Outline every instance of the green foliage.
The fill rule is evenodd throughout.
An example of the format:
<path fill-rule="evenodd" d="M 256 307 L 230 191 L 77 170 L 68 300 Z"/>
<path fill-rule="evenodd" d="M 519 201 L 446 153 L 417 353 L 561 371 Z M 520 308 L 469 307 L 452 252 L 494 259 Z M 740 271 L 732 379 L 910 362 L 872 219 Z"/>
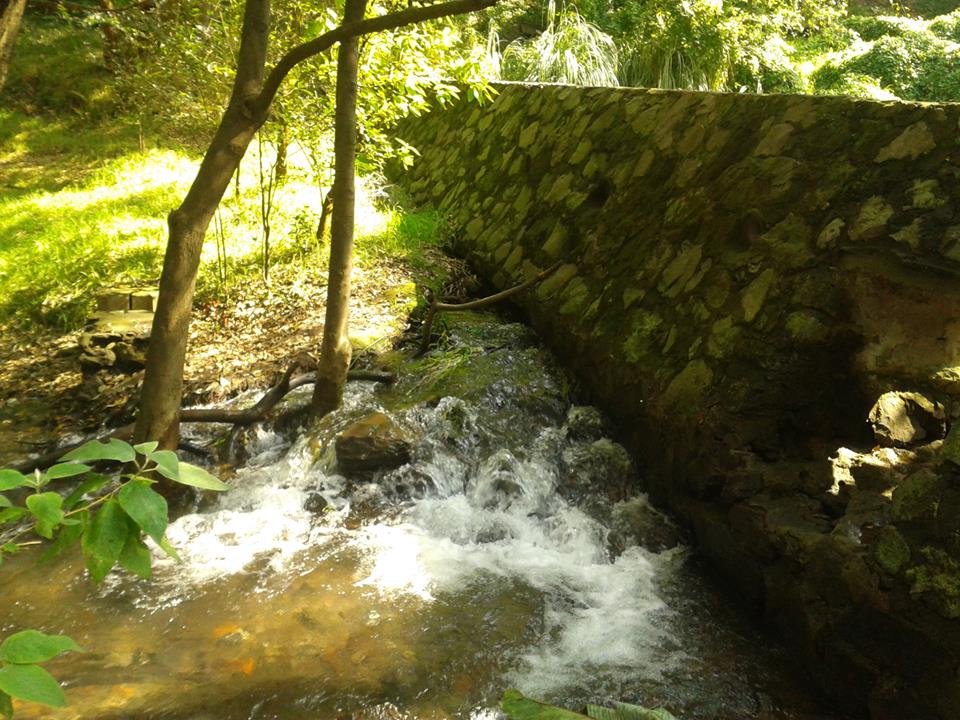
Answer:
<path fill-rule="evenodd" d="M 63 635 L 47 635 L 36 630 L 28 629 L 9 636 L 0 645 L 0 715 L 10 719 L 13 715 L 12 698 L 30 702 L 35 702 L 55 707 L 62 707 L 65 703 L 65 697 L 57 681 L 39 665 L 65 652 L 83 652 L 73 640 Z"/>
<path fill-rule="evenodd" d="M 587 704 L 586 715 L 580 714 L 528 698 L 514 688 L 505 692 L 501 701 L 501 707 L 508 720 L 582 720 L 587 717 L 596 720 L 676 720 L 676 718 L 664 708 L 649 709 L 641 706 L 625 703 L 615 703 L 613 708 Z"/>
<path fill-rule="evenodd" d="M 12 58 L 4 94 L 23 110 L 33 113 L 37 112 L 79 115 L 86 119 L 101 119 L 111 114 L 116 108 L 115 95 L 110 73 L 103 65 L 100 33 L 89 23 L 63 16 L 52 17 L 38 16 L 28 13 L 24 19 Z"/>
<path fill-rule="evenodd" d="M 934 18 L 928 25 L 928 31 L 945 40 L 960 43 L 960 9 L 956 9 L 951 13 Z"/>
<path fill-rule="evenodd" d="M 226 491 L 226 485 L 203 469 L 181 461 L 170 451 L 157 450 L 157 443 L 145 443 L 133 447 L 123 441 L 112 439 L 105 443 L 91 441 L 64 455 L 61 462 L 46 470 L 25 475 L 10 469 L 0 471 L 0 490 L 8 492 L 20 489 L 31 491 L 19 506 L 7 495 L 0 495 L 0 559 L 37 542 L 22 538 L 34 534 L 53 542 L 43 559 L 48 561 L 79 541 L 89 574 L 95 583 L 102 581 L 117 564 L 142 577 L 150 577 L 150 553 L 143 541 L 144 534 L 171 556 L 177 556 L 165 538 L 168 519 L 167 501 L 153 489 L 153 475 L 158 474 L 180 484 L 207 490 Z M 107 462 L 133 464 L 133 470 L 115 479 L 93 473 L 90 463 Z M 66 495 L 46 489 L 53 480 L 81 478 L 80 484 Z M 3 523 L 14 526 L 3 534 Z"/>
<path fill-rule="evenodd" d="M 611 37 L 583 18 L 574 7 L 565 7 L 558 13 L 553 0 L 549 0 L 546 29 L 533 39 L 518 39 L 512 42 L 499 55 L 495 33 L 491 33 L 491 55 L 503 79 L 533 82 L 559 82 L 568 84 L 592 86 L 618 86 L 617 73 L 618 64 L 617 49 Z"/>
<path fill-rule="evenodd" d="M 842 62 L 838 67 L 845 73 L 876 78 L 879 84 L 889 89 L 900 98 L 911 100 L 934 100 L 943 101 L 960 100 L 960 48 L 928 32 L 909 32 L 899 36 L 884 36 L 875 41 L 869 49 Z"/>

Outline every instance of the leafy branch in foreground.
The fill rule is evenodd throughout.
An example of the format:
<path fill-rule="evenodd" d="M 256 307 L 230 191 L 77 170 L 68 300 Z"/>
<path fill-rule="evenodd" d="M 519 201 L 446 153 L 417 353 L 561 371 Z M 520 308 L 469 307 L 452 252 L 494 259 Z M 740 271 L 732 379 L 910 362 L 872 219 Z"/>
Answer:
<path fill-rule="evenodd" d="M 101 582 L 116 564 L 144 578 L 151 576 L 151 555 L 143 539 L 146 535 L 171 557 L 178 557 L 165 538 L 168 521 L 167 499 L 151 488 L 157 475 L 181 484 L 208 490 L 224 491 L 228 487 L 202 468 L 180 461 L 173 451 L 158 450 L 156 441 L 132 445 L 115 438 L 105 442 L 91 441 L 64 455 L 59 463 L 44 471 L 24 474 L 12 469 L 0 470 L 0 558 L 49 539 L 52 543 L 41 558 L 41 562 L 49 561 L 77 542 L 81 545 L 87 568 L 94 582 Z M 90 464 L 103 461 L 119 462 L 132 469 L 116 478 L 95 472 Z M 66 496 L 46 489 L 52 480 L 76 478 L 81 482 Z M 31 490 L 20 505 L 14 504 L 3 492 L 20 489 Z M 17 527 L 4 535 L 2 525 L 16 523 Z"/>
<path fill-rule="evenodd" d="M 53 467 L 27 474 L 11 469 L 0 469 L 0 558 L 51 541 L 40 562 L 47 562 L 79 542 L 92 581 L 99 583 L 117 565 L 147 580 L 152 574 L 151 553 L 144 540 L 147 536 L 175 560 L 179 556 L 164 536 L 169 522 L 167 500 L 151 488 L 157 475 L 181 484 L 206 490 L 223 491 L 229 487 L 203 469 L 179 460 L 173 451 L 158 450 L 157 441 L 131 445 L 117 438 L 103 443 L 93 440 L 67 453 Z M 70 637 L 46 635 L 36 630 L 23 630 L 0 642 L 0 716 L 13 717 L 12 698 L 61 708 L 65 703 L 65 697 L 57 681 L 39 665 L 64 652 L 82 651 Z M 99 462 L 119 462 L 129 470 L 114 477 L 94 472 L 92 465 Z M 79 483 L 66 495 L 46 489 L 53 480 L 72 479 Z M 22 504 L 17 504 L 4 492 L 22 497 Z"/>
<path fill-rule="evenodd" d="M 65 697 L 57 681 L 39 665 L 65 652 L 83 652 L 73 640 L 63 635 L 47 635 L 35 630 L 25 630 L 7 637 L 0 645 L 0 715 L 11 719 L 13 715 L 12 698 L 39 703 L 54 707 L 65 706 Z"/>

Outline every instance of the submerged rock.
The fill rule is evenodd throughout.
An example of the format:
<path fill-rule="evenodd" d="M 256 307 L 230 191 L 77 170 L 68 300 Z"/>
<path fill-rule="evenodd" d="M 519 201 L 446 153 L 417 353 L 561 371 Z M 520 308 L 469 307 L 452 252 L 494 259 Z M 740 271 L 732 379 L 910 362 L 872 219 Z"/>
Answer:
<path fill-rule="evenodd" d="M 409 462 L 411 458 L 412 439 L 390 417 L 381 412 L 376 412 L 354 423 L 336 437 L 335 444 L 337 466 L 341 472 L 348 475 L 397 468 Z"/>

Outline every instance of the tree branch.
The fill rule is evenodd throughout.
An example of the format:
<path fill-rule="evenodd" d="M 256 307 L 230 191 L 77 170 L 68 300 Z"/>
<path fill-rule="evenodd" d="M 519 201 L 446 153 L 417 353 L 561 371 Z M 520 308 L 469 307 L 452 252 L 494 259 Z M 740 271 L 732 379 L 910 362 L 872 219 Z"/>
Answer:
<path fill-rule="evenodd" d="M 309 41 L 296 46 L 285 53 L 270 72 L 263 84 L 260 94 L 249 102 L 254 116 L 265 112 L 270 106 L 282 82 L 296 65 L 328 49 L 338 42 L 350 37 L 354 37 L 392 29 L 429 20 L 477 11 L 495 5 L 499 0 L 452 0 L 421 7 L 412 7 L 402 11 L 342 25 Z"/>
<path fill-rule="evenodd" d="M 419 354 L 425 353 L 429 348 L 432 332 L 432 328 L 436 313 L 440 311 L 459 311 L 477 309 L 509 298 L 524 291 L 541 282 L 555 272 L 564 262 L 559 261 L 534 277 L 520 284 L 492 295 L 476 300 L 457 304 L 439 303 L 431 295 L 427 295 L 430 303 L 423 326 L 423 332 Z"/>

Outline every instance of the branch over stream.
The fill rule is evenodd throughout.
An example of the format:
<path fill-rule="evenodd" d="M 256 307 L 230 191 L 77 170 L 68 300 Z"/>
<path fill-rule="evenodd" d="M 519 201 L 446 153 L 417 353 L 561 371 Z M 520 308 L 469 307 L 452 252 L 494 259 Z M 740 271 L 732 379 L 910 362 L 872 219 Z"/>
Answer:
<path fill-rule="evenodd" d="M 315 382 L 315 373 L 304 373 L 296 376 L 292 375 L 300 366 L 295 363 L 287 369 L 276 384 L 267 391 L 255 405 L 239 410 L 220 408 L 188 408 L 181 410 L 180 422 L 233 424 L 235 426 L 247 426 L 265 420 L 276 405 L 291 391 Z M 65 454 L 89 441 L 89 437 L 83 441 L 62 446 L 10 466 L 21 473 L 28 473 L 54 464 Z M 392 373 L 373 370 L 350 370 L 347 379 L 351 381 L 366 381 L 392 383 L 395 379 Z M 133 435 L 134 424 L 130 423 L 95 438 L 99 440 L 114 438 L 130 441 Z"/>
<path fill-rule="evenodd" d="M 434 320 L 437 312 L 446 311 L 463 311 L 477 309 L 507 299 L 524 291 L 540 283 L 561 267 L 564 261 L 559 261 L 532 278 L 520 284 L 489 296 L 475 300 L 456 304 L 438 302 L 428 288 L 425 295 L 430 303 L 423 326 L 423 333 L 419 353 L 424 354 L 429 348 Z"/>

